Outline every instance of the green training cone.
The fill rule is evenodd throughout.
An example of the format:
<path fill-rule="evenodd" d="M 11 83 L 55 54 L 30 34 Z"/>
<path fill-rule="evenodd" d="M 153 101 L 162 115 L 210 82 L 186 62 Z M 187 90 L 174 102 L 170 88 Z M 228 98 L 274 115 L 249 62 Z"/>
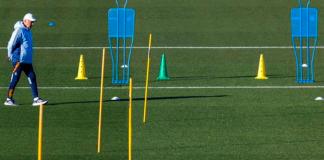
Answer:
<path fill-rule="evenodd" d="M 158 80 L 169 80 L 170 78 L 168 76 L 166 62 L 165 54 L 162 54 L 160 65 L 160 70 L 159 75 L 157 79 Z"/>

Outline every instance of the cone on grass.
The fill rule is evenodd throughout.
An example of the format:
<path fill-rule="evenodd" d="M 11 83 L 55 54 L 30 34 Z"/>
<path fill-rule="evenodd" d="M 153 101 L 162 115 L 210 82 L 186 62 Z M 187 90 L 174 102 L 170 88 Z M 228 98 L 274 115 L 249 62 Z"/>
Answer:
<path fill-rule="evenodd" d="M 86 76 L 85 65 L 83 55 L 82 53 L 80 56 L 80 59 L 79 64 L 77 78 L 76 76 L 75 80 L 87 80 L 88 78 Z"/>
<path fill-rule="evenodd" d="M 159 80 L 168 80 L 170 79 L 168 75 L 167 70 L 166 61 L 165 54 L 162 54 L 160 65 L 160 69 L 158 78 L 156 79 Z"/>
<path fill-rule="evenodd" d="M 267 77 L 266 76 L 266 71 L 264 59 L 263 54 L 260 54 L 260 57 L 258 70 L 257 77 L 255 77 L 255 79 L 260 80 L 265 80 L 269 78 Z"/>

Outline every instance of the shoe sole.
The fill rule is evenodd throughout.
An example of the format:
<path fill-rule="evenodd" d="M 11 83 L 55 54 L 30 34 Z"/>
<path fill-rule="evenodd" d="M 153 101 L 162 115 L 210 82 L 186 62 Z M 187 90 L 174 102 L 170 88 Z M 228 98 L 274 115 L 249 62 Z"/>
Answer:
<path fill-rule="evenodd" d="M 17 104 L 10 104 L 4 103 L 5 106 L 11 106 L 9 107 L 18 106 Z"/>
<path fill-rule="evenodd" d="M 32 104 L 32 106 L 36 106 L 45 105 L 49 102 L 47 100 L 46 102 L 34 104 Z"/>

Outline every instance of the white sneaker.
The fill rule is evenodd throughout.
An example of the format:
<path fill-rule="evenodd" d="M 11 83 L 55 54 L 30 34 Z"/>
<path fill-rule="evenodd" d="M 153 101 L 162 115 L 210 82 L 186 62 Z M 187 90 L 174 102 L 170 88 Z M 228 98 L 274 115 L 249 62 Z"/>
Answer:
<path fill-rule="evenodd" d="M 18 106 L 13 99 L 9 98 L 8 97 L 4 103 L 5 106 Z"/>
<path fill-rule="evenodd" d="M 37 97 L 35 98 L 34 98 L 32 106 L 37 106 L 46 104 L 49 102 L 46 100 L 42 100 L 41 98 Z"/>

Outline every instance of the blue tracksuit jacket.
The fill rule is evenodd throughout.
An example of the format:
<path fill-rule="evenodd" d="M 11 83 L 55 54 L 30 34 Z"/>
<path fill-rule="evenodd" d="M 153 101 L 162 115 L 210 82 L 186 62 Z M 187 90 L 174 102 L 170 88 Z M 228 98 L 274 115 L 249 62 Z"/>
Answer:
<path fill-rule="evenodd" d="M 31 30 L 24 26 L 22 21 L 18 21 L 14 26 L 14 30 L 8 43 L 8 47 L 7 45 L 8 51 L 8 57 L 13 63 L 17 62 L 29 64 L 32 64 L 33 49 L 32 34 Z"/>

